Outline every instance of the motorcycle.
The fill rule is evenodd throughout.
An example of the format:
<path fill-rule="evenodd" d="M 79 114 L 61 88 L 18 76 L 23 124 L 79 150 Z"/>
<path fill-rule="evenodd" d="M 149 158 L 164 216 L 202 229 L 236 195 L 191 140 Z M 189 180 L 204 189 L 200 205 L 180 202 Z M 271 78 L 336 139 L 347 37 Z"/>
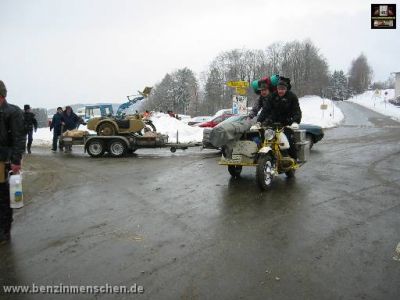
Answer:
<path fill-rule="evenodd" d="M 296 170 L 304 164 L 308 160 L 309 154 L 309 141 L 306 140 L 305 130 L 301 130 L 292 127 L 294 133 L 295 147 L 298 159 L 294 159 L 287 154 L 290 147 L 289 142 L 283 131 L 285 127 L 276 123 L 272 125 L 264 127 L 256 126 L 252 126 L 249 132 L 244 133 L 240 140 L 235 141 L 223 147 L 221 160 L 219 162 L 220 165 L 228 166 L 228 171 L 232 177 L 239 177 L 243 166 L 252 166 L 256 167 L 256 179 L 260 188 L 268 191 L 271 187 L 273 179 L 277 175 L 285 173 L 288 178 L 294 177 Z"/>

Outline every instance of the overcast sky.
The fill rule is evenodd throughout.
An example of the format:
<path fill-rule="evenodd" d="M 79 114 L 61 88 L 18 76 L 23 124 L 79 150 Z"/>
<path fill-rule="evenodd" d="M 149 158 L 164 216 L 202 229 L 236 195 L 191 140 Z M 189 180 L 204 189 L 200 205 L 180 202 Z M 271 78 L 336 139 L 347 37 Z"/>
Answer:
<path fill-rule="evenodd" d="M 237 48 L 264 49 L 272 42 L 311 39 L 328 61 L 331 70 L 342 69 L 347 72 L 352 60 L 362 53 L 366 55 L 375 75 L 374 80 L 386 80 L 392 71 L 400 71 L 400 28 L 393 30 L 370 30 L 370 4 L 388 2 L 369 0 L 301 0 L 270 1 L 264 0 L 195 0 L 154 0 L 150 1 L 124 0 L 0 0 L 0 77 L 7 85 L 9 102 L 21 105 L 29 103 L 34 107 L 54 107 L 71 103 L 124 102 L 127 95 L 135 94 L 145 86 L 151 86 L 159 82 L 166 74 L 179 68 L 188 67 L 199 75 L 220 52 Z"/>

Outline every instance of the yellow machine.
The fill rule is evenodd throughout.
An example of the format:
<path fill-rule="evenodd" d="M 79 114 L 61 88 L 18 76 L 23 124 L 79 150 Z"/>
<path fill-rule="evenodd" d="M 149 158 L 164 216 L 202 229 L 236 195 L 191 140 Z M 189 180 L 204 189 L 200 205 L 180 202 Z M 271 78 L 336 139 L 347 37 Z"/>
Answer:
<path fill-rule="evenodd" d="M 90 130 L 96 131 L 99 136 L 105 136 L 122 135 L 136 133 L 142 134 L 148 131 L 157 131 L 151 120 L 144 119 L 141 115 L 137 114 L 131 115 L 126 115 L 125 113 L 131 106 L 147 97 L 150 93 L 152 88 L 147 86 L 142 92 L 138 91 L 139 95 L 131 96 L 127 96 L 128 101 L 120 105 L 115 116 L 105 116 L 92 118 L 88 120 L 87 124 L 87 128 Z"/>
<path fill-rule="evenodd" d="M 111 117 L 99 117 L 90 119 L 87 123 L 87 128 L 90 130 L 96 131 L 98 135 L 103 136 L 121 135 L 133 133 L 143 133 L 147 131 L 157 131 L 151 120 L 144 119 L 138 114 L 134 115 L 128 115 L 123 118 Z"/>

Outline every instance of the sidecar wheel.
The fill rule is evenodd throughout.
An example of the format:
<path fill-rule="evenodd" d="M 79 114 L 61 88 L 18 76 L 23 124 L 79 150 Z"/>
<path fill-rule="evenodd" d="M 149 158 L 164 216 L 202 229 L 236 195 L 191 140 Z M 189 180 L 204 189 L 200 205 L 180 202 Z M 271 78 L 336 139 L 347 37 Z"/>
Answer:
<path fill-rule="evenodd" d="M 295 170 L 291 170 L 287 172 L 284 173 L 286 174 L 287 178 L 294 178 L 295 176 Z"/>
<path fill-rule="evenodd" d="M 269 190 L 271 187 L 273 176 L 273 162 L 271 156 L 267 155 L 259 159 L 256 171 L 256 176 L 257 182 L 260 188 L 264 190 Z"/>
<path fill-rule="evenodd" d="M 228 171 L 232 177 L 236 178 L 240 177 L 241 172 L 242 170 L 242 166 L 234 165 L 229 165 L 228 167 Z"/>

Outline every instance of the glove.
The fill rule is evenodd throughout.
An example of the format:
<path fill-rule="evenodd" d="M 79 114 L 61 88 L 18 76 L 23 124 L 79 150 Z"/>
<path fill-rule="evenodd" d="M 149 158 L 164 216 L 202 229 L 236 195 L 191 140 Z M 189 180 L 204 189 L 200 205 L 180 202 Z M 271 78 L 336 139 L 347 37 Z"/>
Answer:
<path fill-rule="evenodd" d="M 290 129 L 299 129 L 299 124 L 295 122 L 293 122 L 290 127 L 292 128 Z"/>
<path fill-rule="evenodd" d="M 261 124 L 262 123 L 258 122 L 257 123 L 252 126 L 251 125 L 250 131 L 256 131 L 260 129 L 261 129 Z"/>

